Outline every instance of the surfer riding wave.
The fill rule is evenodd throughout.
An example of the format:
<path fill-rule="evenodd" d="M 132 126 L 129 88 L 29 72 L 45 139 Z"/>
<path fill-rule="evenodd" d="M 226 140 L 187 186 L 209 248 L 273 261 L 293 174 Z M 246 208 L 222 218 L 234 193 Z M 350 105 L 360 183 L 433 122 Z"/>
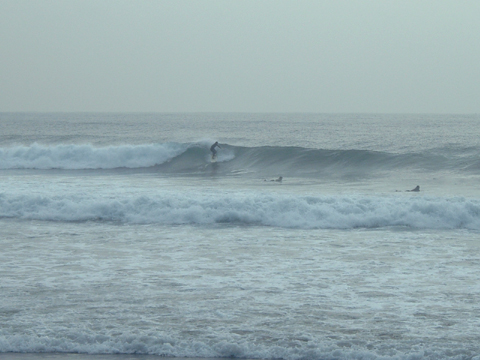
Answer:
<path fill-rule="evenodd" d="M 212 151 L 212 159 L 215 159 L 217 154 L 216 147 L 221 148 L 221 147 L 218 142 L 219 141 L 215 142 L 210 148 L 211 153 Z"/>

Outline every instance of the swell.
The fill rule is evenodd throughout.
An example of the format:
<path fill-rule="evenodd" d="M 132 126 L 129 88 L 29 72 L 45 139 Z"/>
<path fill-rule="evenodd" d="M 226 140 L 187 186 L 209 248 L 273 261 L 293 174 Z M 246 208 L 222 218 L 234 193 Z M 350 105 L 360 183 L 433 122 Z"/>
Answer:
<path fill-rule="evenodd" d="M 475 171 L 480 170 L 480 149 L 457 149 L 453 150 L 437 149 L 415 153 L 394 153 L 375 151 L 351 149 L 344 150 L 312 149 L 297 147 L 269 147 L 243 148 L 235 148 L 235 160 L 238 165 L 246 167 L 253 167 L 271 172 L 272 170 L 298 176 L 319 176 L 331 173 L 349 173 L 361 175 L 365 175 L 378 172 L 405 169 L 414 169 L 424 171 Z"/>
<path fill-rule="evenodd" d="M 416 153 L 395 153 L 352 149 L 342 150 L 314 149 L 298 147 L 277 147 L 273 146 L 253 147 L 232 146 L 224 143 L 218 153 L 218 160 L 216 164 L 210 164 L 209 144 L 205 143 L 171 143 L 98 147 L 86 144 L 82 145 L 64 144 L 49 146 L 38 144 L 0 148 L 0 169 L 68 169 L 73 170 L 96 169 L 114 169 L 121 168 L 140 169 L 169 174 L 201 174 L 211 170 L 209 166 L 215 166 L 215 170 L 220 174 L 228 174 L 234 172 L 254 173 L 258 175 L 279 175 L 316 177 L 336 173 L 350 174 L 361 176 L 384 171 L 404 169 L 415 169 L 427 171 L 464 171 L 476 173 L 480 172 L 480 149 L 474 148 L 458 149 L 444 148 Z"/>

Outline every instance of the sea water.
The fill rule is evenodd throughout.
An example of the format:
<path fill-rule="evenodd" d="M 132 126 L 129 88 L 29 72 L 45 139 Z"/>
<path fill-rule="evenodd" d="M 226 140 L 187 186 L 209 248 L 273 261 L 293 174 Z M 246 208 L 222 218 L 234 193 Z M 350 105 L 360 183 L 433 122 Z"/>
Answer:
<path fill-rule="evenodd" d="M 150 354 L 169 357 L 293 359 L 480 359 L 480 129 L 480 115 L 257 114 L 203 114 L 1 113 L 0 120 L 0 355 L 8 353 Z M 209 146 L 219 140 L 218 161 L 211 164 Z M 420 192 L 407 192 L 419 184 Z"/>

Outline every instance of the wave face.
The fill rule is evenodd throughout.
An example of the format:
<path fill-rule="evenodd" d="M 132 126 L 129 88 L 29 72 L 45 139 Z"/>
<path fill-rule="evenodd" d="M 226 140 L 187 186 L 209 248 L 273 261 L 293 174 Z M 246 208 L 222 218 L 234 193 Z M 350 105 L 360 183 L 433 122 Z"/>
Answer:
<path fill-rule="evenodd" d="M 225 174 L 233 172 L 253 173 L 261 175 L 269 174 L 304 177 L 317 177 L 332 174 L 348 174 L 352 176 L 363 176 L 374 173 L 404 169 L 414 169 L 424 171 L 464 171 L 476 173 L 480 172 L 480 150 L 475 148 L 461 149 L 436 149 L 420 153 L 397 154 L 385 152 L 362 150 L 335 150 L 313 149 L 298 147 L 240 147 L 224 144 L 218 154 L 218 171 Z M 73 170 L 129 168 L 134 169 L 146 169 L 167 174 L 198 174 L 208 171 L 207 166 L 210 162 L 210 152 L 208 143 L 164 143 L 160 144 L 132 145 L 97 147 L 90 145 L 54 145 L 50 146 L 35 144 L 28 146 L 0 147 L 0 169 L 69 169 Z"/>
<path fill-rule="evenodd" d="M 422 229 L 467 229 L 480 230 L 480 202 L 476 200 L 467 200 L 463 198 L 438 198 L 402 196 L 380 197 L 352 196 L 324 196 L 318 197 L 254 193 L 212 194 L 170 191 L 152 196 L 134 196 L 115 199 L 110 196 L 94 197 L 84 193 L 53 196 L 29 195 L 10 195 L 0 194 L 0 217 L 33 220 L 60 221 L 108 221 L 124 223 L 174 225 L 178 224 L 207 225 L 218 224 L 255 225 L 304 229 L 332 229 L 381 228 L 395 226 L 403 226 Z"/>

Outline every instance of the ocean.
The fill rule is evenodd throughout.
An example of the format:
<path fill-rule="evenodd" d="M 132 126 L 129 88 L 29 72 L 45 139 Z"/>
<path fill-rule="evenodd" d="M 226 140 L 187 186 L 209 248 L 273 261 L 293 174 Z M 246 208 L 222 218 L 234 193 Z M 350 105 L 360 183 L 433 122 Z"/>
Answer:
<path fill-rule="evenodd" d="M 351 359 L 480 359 L 480 115 L 349 114 L 131 113 L 0 113 L 0 359 L 103 359 L 214 358 L 310 360 Z M 209 147 L 219 140 L 218 161 L 211 163 Z"/>

